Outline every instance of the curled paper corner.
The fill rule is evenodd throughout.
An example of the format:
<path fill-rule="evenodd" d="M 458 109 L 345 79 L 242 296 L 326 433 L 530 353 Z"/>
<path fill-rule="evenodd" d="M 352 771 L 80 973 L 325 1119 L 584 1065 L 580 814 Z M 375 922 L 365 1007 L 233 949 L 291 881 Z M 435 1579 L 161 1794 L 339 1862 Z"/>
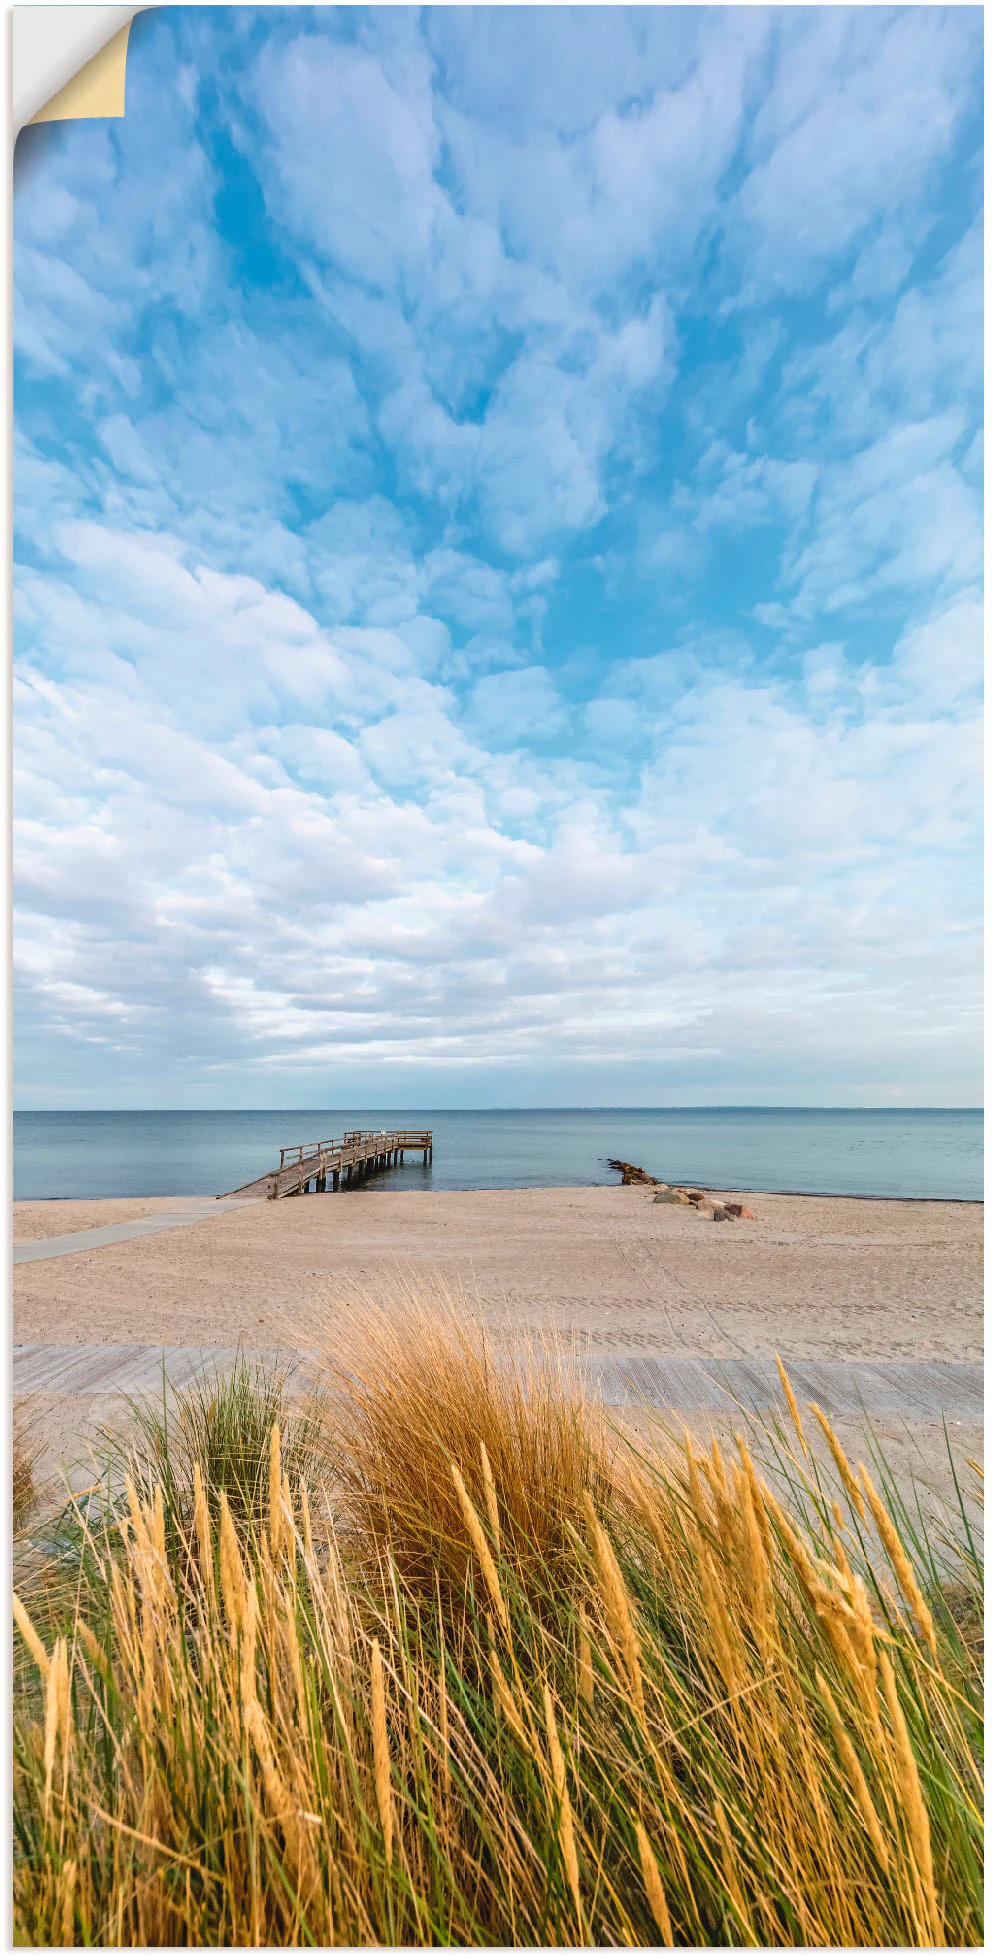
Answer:
<path fill-rule="evenodd" d="M 129 20 L 31 119 L 31 123 L 102 117 L 123 117 L 125 110 L 127 48 L 131 24 Z"/>
<path fill-rule="evenodd" d="M 97 117 L 124 116 L 128 41 L 133 17 L 145 9 L 123 6 L 16 5 L 12 10 L 13 139 L 27 124 Z"/>

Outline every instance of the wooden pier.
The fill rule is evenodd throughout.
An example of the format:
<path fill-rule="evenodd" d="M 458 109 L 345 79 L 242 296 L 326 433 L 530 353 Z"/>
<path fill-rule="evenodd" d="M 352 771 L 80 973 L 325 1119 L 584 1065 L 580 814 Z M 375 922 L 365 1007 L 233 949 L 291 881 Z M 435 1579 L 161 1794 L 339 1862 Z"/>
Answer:
<path fill-rule="evenodd" d="M 281 1148 L 279 1167 L 225 1196 L 281 1198 L 350 1187 L 373 1174 L 403 1163 L 407 1152 L 421 1152 L 424 1167 L 433 1161 L 433 1138 L 430 1130 L 383 1132 L 349 1131 L 342 1138 Z"/>

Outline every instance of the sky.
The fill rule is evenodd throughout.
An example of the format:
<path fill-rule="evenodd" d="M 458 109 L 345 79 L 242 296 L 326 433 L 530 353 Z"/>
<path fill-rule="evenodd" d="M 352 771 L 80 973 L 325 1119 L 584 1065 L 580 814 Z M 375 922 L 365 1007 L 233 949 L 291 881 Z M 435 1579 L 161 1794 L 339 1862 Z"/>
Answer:
<path fill-rule="evenodd" d="M 979 1008 L 981 13 L 978 8 L 162 8 L 132 26 L 124 119 L 35 127 L 20 137 L 16 162 L 15 1098 L 19 1108 L 753 1104 L 956 1105 L 981 1102 Z"/>

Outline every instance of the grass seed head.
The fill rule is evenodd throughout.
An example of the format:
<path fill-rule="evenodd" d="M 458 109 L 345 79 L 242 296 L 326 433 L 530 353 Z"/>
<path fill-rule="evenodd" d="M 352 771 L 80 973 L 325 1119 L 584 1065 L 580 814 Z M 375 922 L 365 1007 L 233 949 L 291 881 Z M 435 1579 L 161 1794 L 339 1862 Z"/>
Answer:
<path fill-rule="evenodd" d="M 642 1822 L 638 1818 L 635 1827 L 640 1864 L 645 1890 L 662 1946 L 669 1948 L 675 1946 L 668 1906 L 657 1861 Z"/>
<path fill-rule="evenodd" d="M 933 1660 L 937 1658 L 936 1636 L 932 1616 L 891 1516 L 875 1488 L 863 1464 L 859 1464 L 859 1472 L 876 1526 L 903 1595 L 923 1635 Z"/>
<path fill-rule="evenodd" d="M 392 1865 L 395 1824 L 392 1791 L 392 1782 L 386 1712 L 383 1668 L 379 1640 L 373 1639 L 371 1643 L 370 1669 L 373 1755 L 376 1798 L 383 1834 L 386 1864 Z"/>
<path fill-rule="evenodd" d="M 808 1406 L 824 1434 L 847 1496 L 860 1519 L 865 1520 L 864 1504 L 861 1493 L 845 1453 L 829 1420 L 817 1404 L 811 1402 Z"/>
<path fill-rule="evenodd" d="M 559 1843 L 563 1862 L 577 1916 L 581 1927 L 582 1913 L 578 1863 L 571 1803 L 564 1757 L 561 1747 L 550 1688 L 546 1680 L 543 1684 L 544 1711 L 553 1783 L 557 1805 Z"/>
<path fill-rule="evenodd" d="M 642 1723 L 646 1717 L 639 1645 L 627 1592 L 616 1556 L 596 1512 L 591 1491 L 584 1492 L 584 1504 L 604 1608 L 615 1642 L 624 1660 L 631 1696 Z"/>
<path fill-rule="evenodd" d="M 781 1383 L 794 1428 L 804 1455 L 809 1455 L 798 1405 L 788 1375 L 780 1357 L 776 1352 L 775 1359 Z"/>
<path fill-rule="evenodd" d="M 466 1527 L 507 1641 L 511 1638 L 510 1620 L 496 1567 L 480 1521 L 468 1495 L 460 1470 L 456 1464 L 451 1464 L 451 1474 Z"/>

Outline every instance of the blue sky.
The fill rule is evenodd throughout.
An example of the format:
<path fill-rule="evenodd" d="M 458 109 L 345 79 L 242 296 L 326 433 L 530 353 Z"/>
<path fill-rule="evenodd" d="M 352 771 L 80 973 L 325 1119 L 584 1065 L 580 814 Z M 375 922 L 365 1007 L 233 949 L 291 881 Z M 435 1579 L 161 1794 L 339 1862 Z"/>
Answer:
<path fill-rule="evenodd" d="M 124 120 L 38 127 L 20 138 L 16 176 L 16 1097 L 27 1107 L 771 1103 L 952 1104 L 980 1102 L 979 911 L 981 14 L 979 8 L 159 9 L 133 24 Z"/>

